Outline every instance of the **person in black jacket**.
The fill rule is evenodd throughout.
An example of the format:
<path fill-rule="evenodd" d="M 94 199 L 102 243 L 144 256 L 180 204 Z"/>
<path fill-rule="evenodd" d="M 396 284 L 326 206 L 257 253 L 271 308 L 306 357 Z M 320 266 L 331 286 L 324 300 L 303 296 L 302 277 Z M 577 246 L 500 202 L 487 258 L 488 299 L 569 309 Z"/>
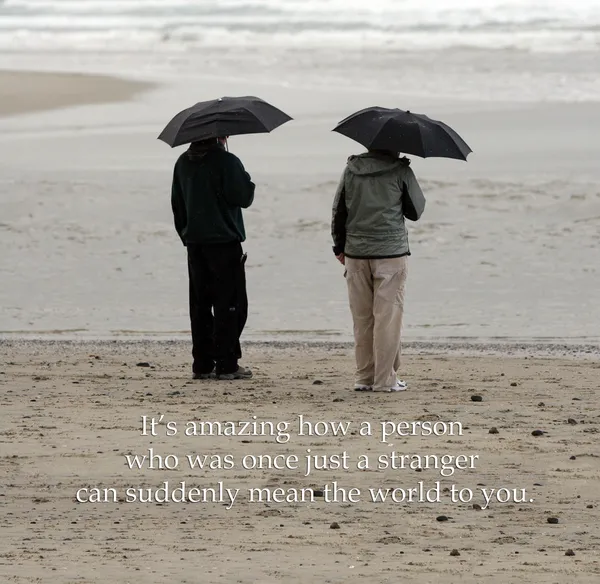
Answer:
<path fill-rule="evenodd" d="M 175 164 L 171 198 L 176 230 L 187 249 L 189 284 L 189 305 L 192 337 L 193 379 L 205 379 L 215 376 L 219 379 L 246 379 L 252 377 L 251 371 L 237 364 L 242 355 L 240 337 L 247 319 L 248 305 L 244 264 L 246 258 L 241 245 L 246 238 L 242 209 L 250 207 L 254 198 L 255 186 L 240 160 L 226 149 L 226 136 L 192 143 L 187 151 L 181 155 Z"/>

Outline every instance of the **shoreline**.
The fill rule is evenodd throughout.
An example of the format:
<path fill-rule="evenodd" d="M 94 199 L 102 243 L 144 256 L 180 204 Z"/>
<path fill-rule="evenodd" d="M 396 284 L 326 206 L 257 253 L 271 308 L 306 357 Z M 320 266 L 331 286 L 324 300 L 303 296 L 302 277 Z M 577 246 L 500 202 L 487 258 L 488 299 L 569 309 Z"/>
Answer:
<path fill-rule="evenodd" d="M 0 119 L 25 114 L 48 111 L 84 105 L 102 104 L 129 101 L 137 95 L 153 88 L 157 84 L 112 76 L 96 74 L 14 70 L 0 70 Z"/>
<path fill-rule="evenodd" d="M 403 351 L 405 355 L 452 355 L 468 357 L 484 356 L 495 357 L 570 359 L 600 359 L 600 343 L 588 343 L 541 342 L 532 340 L 515 341 L 447 339 L 421 340 L 403 342 Z M 118 338 L 94 339 L 72 339 L 10 338 L 0 336 L 0 354 L 14 350 L 47 349 L 51 347 L 62 350 L 75 347 L 93 350 L 115 347 L 119 352 L 142 348 L 155 350 L 164 347 L 180 349 L 191 347 L 191 339 L 174 338 L 152 339 L 145 338 L 129 339 Z M 297 351 L 301 350 L 350 351 L 354 346 L 352 341 L 301 339 L 286 340 L 242 339 L 242 347 L 252 351 L 263 349 L 271 351 Z"/>

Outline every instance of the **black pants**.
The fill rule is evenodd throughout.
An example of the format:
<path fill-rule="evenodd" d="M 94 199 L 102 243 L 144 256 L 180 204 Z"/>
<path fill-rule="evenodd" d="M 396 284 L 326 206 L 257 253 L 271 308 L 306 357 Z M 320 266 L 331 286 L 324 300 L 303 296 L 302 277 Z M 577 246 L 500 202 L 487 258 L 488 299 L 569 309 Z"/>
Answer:
<path fill-rule="evenodd" d="M 239 242 L 211 245 L 188 244 L 189 298 L 191 327 L 193 347 L 193 373 L 211 373 L 215 367 L 217 373 L 230 373 L 236 371 L 241 357 L 240 337 L 247 320 L 248 307 L 243 250 Z"/>

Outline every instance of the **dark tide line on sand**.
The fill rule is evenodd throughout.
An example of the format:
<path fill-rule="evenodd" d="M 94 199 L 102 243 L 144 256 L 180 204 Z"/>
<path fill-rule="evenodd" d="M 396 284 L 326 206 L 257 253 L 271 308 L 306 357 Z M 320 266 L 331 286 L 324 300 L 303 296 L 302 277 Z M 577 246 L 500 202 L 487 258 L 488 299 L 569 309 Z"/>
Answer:
<path fill-rule="evenodd" d="M 403 350 L 406 354 L 427 355 L 450 354 L 468 356 L 479 356 L 483 355 L 511 357 L 534 357 L 600 359 L 600 343 L 579 343 L 525 341 L 510 341 L 458 340 L 440 339 L 429 341 L 407 341 L 403 343 Z M 190 340 L 176 339 L 105 339 L 100 340 L 88 339 L 37 339 L 6 337 L 0 336 L 0 353 L 9 350 L 53 348 L 66 350 L 75 347 L 86 348 L 91 351 L 95 348 L 118 348 L 118 352 L 149 347 L 179 348 L 183 351 L 188 351 L 191 344 Z M 244 347 L 271 350 L 353 350 L 353 342 L 326 340 L 297 340 L 253 340 L 243 341 Z"/>

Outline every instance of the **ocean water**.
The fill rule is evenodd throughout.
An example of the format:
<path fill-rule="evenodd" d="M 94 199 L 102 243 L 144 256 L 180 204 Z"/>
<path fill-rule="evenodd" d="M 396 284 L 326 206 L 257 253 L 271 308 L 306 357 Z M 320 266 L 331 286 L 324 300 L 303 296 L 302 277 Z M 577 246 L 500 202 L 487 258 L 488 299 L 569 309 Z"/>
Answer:
<path fill-rule="evenodd" d="M 465 47 L 484 49 L 522 49 L 535 52 L 596 51 L 600 49 L 600 1 L 594 0 L 236 0 L 0 0 L 0 49 L 5 51 L 78 49 L 179 51 L 211 46 L 222 46 L 375 47 L 420 50 Z"/>

